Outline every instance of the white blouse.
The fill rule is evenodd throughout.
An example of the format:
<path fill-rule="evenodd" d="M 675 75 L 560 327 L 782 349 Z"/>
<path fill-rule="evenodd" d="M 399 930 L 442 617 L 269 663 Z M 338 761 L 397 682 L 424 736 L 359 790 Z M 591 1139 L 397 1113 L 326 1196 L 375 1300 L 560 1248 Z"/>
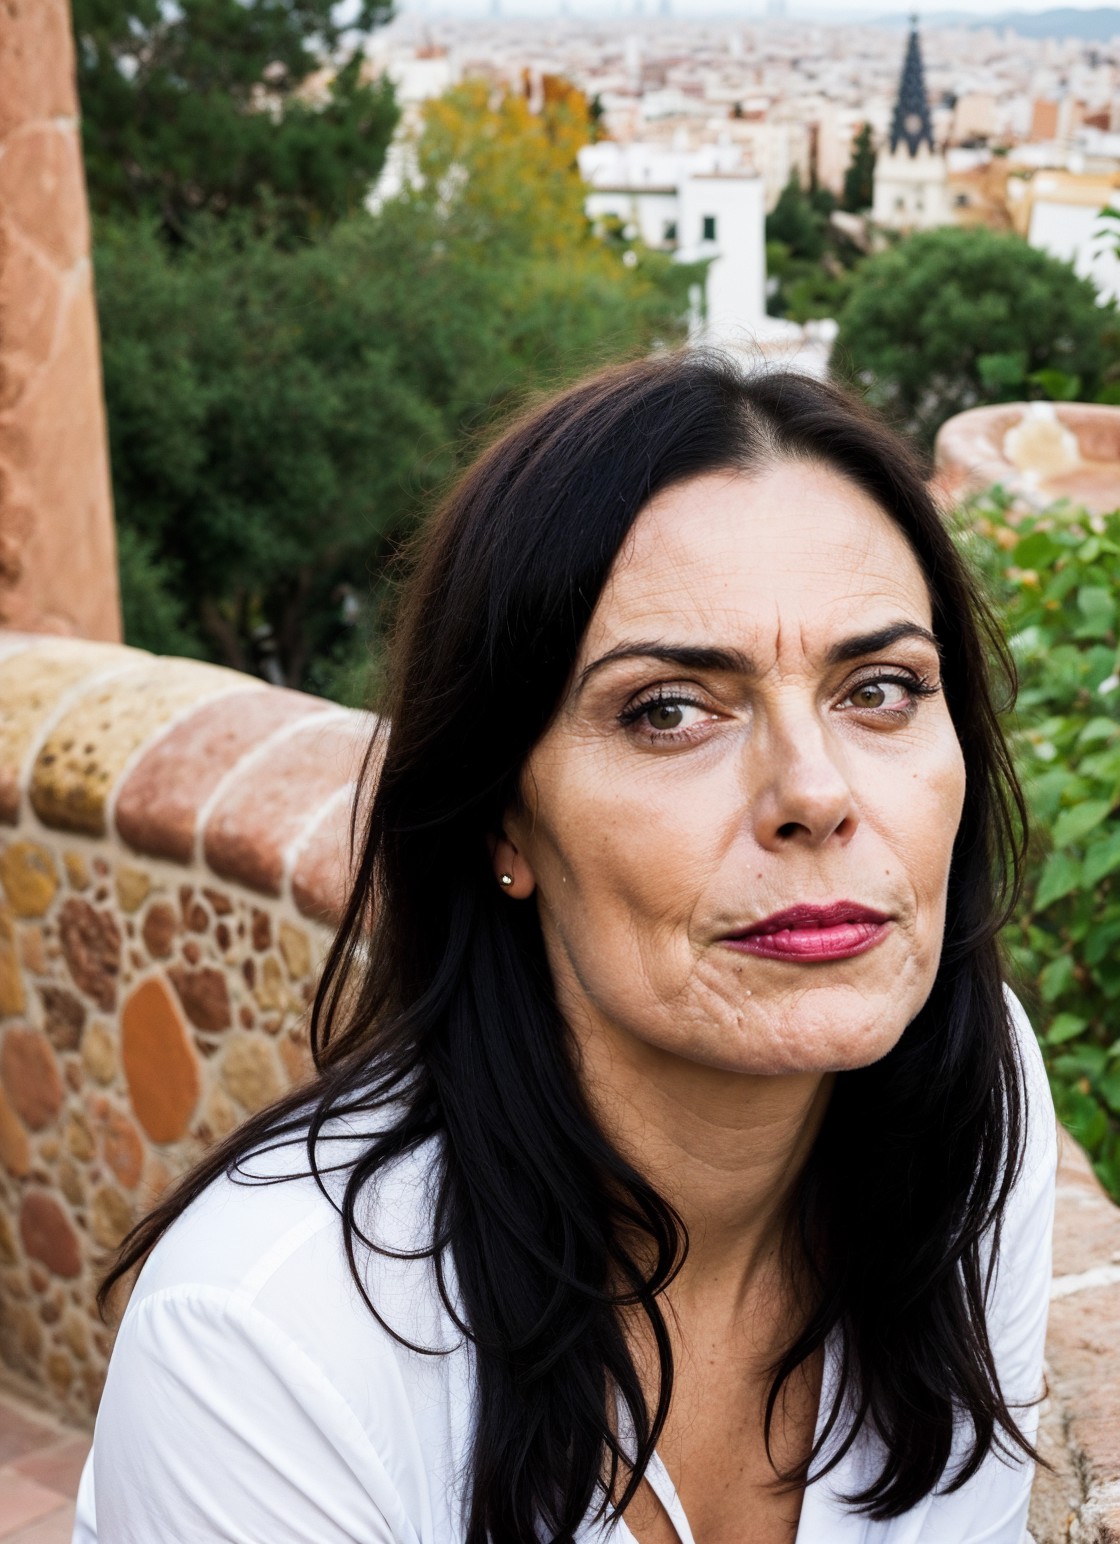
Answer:
<path fill-rule="evenodd" d="M 344 1257 L 337 1214 L 310 1178 L 294 1177 L 272 1186 L 215 1181 L 170 1228 L 143 1269 L 122 1322 L 79 1495 L 73 1544 L 460 1544 L 471 1431 L 472 1354 L 443 1311 L 428 1261 L 368 1260 L 367 1289 L 383 1317 L 412 1344 L 448 1347 L 447 1355 L 419 1355 L 392 1338 L 362 1303 Z M 1002 1386 L 1010 1404 L 1036 1402 L 1041 1392 L 1057 1145 L 1052 1103 L 1037 1043 L 1017 1003 L 1014 1015 L 1027 1071 L 1029 1120 L 1027 1157 L 1007 1212 L 988 1322 Z M 1025 1539 L 1032 1467 L 992 1455 L 960 1491 L 928 1497 L 901 1518 L 875 1523 L 845 1508 L 837 1496 L 860 1488 L 878 1470 L 875 1445 L 862 1433 L 840 1466 L 805 1492 L 796 1544 L 1019 1544 Z M 421 1151 L 393 1166 L 377 1187 L 376 1238 L 395 1247 L 427 1239 L 429 1154 Z M 696 1544 L 669 1475 L 657 1460 L 646 1473 L 683 1544 Z M 579 1544 L 638 1544 L 623 1519 L 583 1527 Z M 307 1154 L 300 1146 L 253 1160 L 253 1173 L 299 1173 Z M 1028 1436 L 1037 1428 L 1037 1404 L 1018 1417 Z M 822 1410 L 835 1374 L 835 1359 L 826 1356 Z"/>

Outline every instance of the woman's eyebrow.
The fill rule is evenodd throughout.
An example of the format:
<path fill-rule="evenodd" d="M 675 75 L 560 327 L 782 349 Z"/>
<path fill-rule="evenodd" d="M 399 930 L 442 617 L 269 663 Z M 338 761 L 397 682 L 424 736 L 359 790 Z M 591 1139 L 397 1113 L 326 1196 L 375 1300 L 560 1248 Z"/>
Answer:
<path fill-rule="evenodd" d="M 900 641 L 913 638 L 921 640 L 931 645 L 940 657 L 940 646 L 934 634 L 918 624 L 905 621 L 899 621 L 866 633 L 853 635 L 832 645 L 826 653 L 826 663 L 831 664 L 845 663 L 883 650 Z"/>
<path fill-rule="evenodd" d="M 758 673 L 758 667 L 751 658 L 738 650 L 720 647 L 640 641 L 618 645 L 588 664 L 581 672 L 576 684 L 576 692 L 581 691 L 593 674 L 608 664 L 635 658 L 650 659 L 692 670 L 732 672 L 750 676 Z M 915 638 L 928 643 L 940 654 L 939 644 L 933 633 L 916 623 L 900 621 L 866 633 L 853 635 L 832 645 L 826 654 L 826 664 L 844 663 L 879 651 L 905 639 Z"/>
<path fill-rule="evenodd" d="M 748 675 L 757 673 L 757 668 L 753 661 L 738 650 L 717 647 L 649 642 L 620 644 L 588 664 L 580 674 L 577 683 L 577 691 L 581 690 L 593 674 L 604 666 L 617 661 L 633 658 L 645 658 L 694 670 L 735 672 Z"/>

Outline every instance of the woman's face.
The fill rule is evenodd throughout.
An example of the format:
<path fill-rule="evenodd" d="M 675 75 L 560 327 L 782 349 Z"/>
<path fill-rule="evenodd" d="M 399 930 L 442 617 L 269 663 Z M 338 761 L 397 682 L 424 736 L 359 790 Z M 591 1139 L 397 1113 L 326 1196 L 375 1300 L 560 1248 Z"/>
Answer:
<path fill-rule="evenodd" d="M 495 858 L 514 901 L 534 893 L 561 1009 L 578 1034 L 601 1033 L 641 1053 L 664 1054 L 742 1073 L 825 1072 L 869 1064 L 890 1049 L 927 998 L 940 960 L 948 868 L 966 784 L 962 754 L 943 696 L 926 583 L 903 534 L 875 502 L 837 473 L 819 464 L 780 463 L 752 475 L 712 473 L 662 492 L 639 517 L 590 621 L 565 702 L 526 765 L 520 809 L 510 813 Z"/>

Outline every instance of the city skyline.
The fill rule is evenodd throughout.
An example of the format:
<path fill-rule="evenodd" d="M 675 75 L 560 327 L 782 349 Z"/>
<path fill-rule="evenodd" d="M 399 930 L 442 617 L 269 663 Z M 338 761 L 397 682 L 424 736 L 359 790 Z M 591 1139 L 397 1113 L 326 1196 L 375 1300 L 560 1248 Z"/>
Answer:
<path fill-rule="evenodd" d="M 399 0 L 398 15 L 456 17 L 506 15 L 520 19 L 536 16 L 547 18 L 562 14 L 584 14 L 598 18 L 656 16 L 670 10 L 678 18 L 741 18 L 745 23 L 787 15 L 792 20 L 814 20 L 842 24 L 872 24 L 877 21 L 892 22 L 917 12 L 920 25 L 937 26 L 941 17 L 965 14 L 971 18 L 989 17 L 997 25 L 1002 17 L 1018 13 L 1036 14 L 1058 10 L 1074 10 L 1083 12 L 1112 11 L 1120 18 L 1120 9 L 1098 5 L 1097 0 L 1069 0 L 1057 7 L 1052 0 L 1018 0 L 1013 4 L 994 6 L 990 0 L 954 0 L 951 5 L 915 6 L 914 0 L 875 0 L 874 4 L 854 6 L 847 0 L 604 0 L 508 0 Z M 1120 22 L 1115 31 L 1120 36 Z"/>

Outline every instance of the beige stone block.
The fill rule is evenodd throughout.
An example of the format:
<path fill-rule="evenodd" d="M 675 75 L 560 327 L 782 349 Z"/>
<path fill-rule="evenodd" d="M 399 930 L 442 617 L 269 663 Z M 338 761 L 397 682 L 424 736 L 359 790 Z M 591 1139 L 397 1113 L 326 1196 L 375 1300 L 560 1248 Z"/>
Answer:
<path fill-rule="evenodd" d="M 213 1141 L 221 1140 L 236 1128 L 242 1118 L 237 1108 L 222 1087 L 214 1087 L 206 1099 L 203 1111 L 203 1122 L 207 1130 L 207 1139 Z"/>
<path fill-rule="evenodd" d="M 0 1210 L 0 1265 L 13 1265 L 18 1258 L 15 1240 L 15 1236 L 7 1216 L 4 1212 Z"/>
<path fill-rule="evenodd" d="M 84 855 L 75 851 L 69 850 L 63 853 L 63 861 L 68 881 L 72 889 L 82 892 L 89 887 L 91 880 L 88 863 Z"/>
<path fill-rule="evenodd" d="M 186 660 L 148 660 L 112 681 L 99 685 L 78 699 L 56 724 L 38 752 L 31 776 L 30 797 L 38 816 L 49 825 L 101 836 L 105 831 L 105 805 L 123 769 L 134 753 L 170 720 L 190 706 L 241 684 L 242 676 L 221 667 Z"/>
<path fill-rule="evenodd" d="M 21 930 L 20 939 L 20 953 L 25 970 L 35 975 L 45 975 L 48 967 L 44 935 L 42 928 L 36 925 L 28 925 Z"/>
<path fill-rule="evenodd" d="M 17 945 L 16 931 L 10 911 L 0 904 L 0 1017 L 22 1013 L 25 1005 L 25 996 L 22 971 Z"/>
<path fill-rule="evenodd" d="M 136 912 L 146 899 L 151 889 L 151 876 L 142 870 L 127 865 L 123 865 L 118 868 L 116 876 L 116 890 L 118 903 L 122 911 L 128 914 Z"/>
<path fill-rule="evenodd" d="M 31 1147 L 28 1134 L 2 1088 L 0 1088 L 0 1163 L 15 1179 L 23 1178 L 31 1171 Z"/>
<path fill-rule="evenodd" d="M 87 1360 L 89 1353 L 89 1335 L 86 1321 L 78 1312 L 70 1311 L 64 1317 L 62 1323 L 62 1337 L 74 1357 L 80 1360 Z"/>
<path fill-rule="evenodd" d="M 106 1117 L 102 1137 L 102 1155 L 108 1167 L 121 1185 L 133 1191 L 139 1183 L 144 1162 L 144 1148 L 140 1135 L 132 1121 L 122 1111 L 110 1109 Z"/>
<path fill-rule="evenodd" d="M 60 1162 L 57 1172 L 58 1186 L 65 1199 L 75 1208 L 85 1207 L 87 1198 L 86 1187 L 83 1172 L 73 1161 L 67 1158 Z"/>
<path fill-rule="evenodd" d="M 93 1195 L 90 1211 L 91 1230 L 97 1243 L 106 1249 L 115 1249 L 133 1224 L 133 1209 L 131 1203 L 114 1187 L 104 1186 Z"/>
<path fill-rule="evenodd" d="M 234 1041 L 223 1059 L 220 1076 L 223 1086 L 242 1108 L 253 1114 L 274 1101 L 283 1092 L 283 1084 L 275 1058 L 269 1046 L 261 1040 L 246 1036 Z"/>
<path fill-rule="evenodd" d="M 300 1007 L 299 1000 L 291 993 L 278 960 L 270 954 L 263 960 L 253 995 L 262 1012 L 278 1012 L 282 1014 Z"/>
<path fill-rule="evenodd" d="M 279 930 L 279 946 L 290 976 L 295 981 L 301 980 L 309 974 L 311 969 L 311 946 L 306 931 L 296 927 L 286 921 L 282 921 Z"/>
<path fill-rule="evenodd" d="M 67 1121 L 65 1132 L 65 1141 L 68 1152 L 80 1162 L 87 1162 L 94 1155 L 95 1143 L 88 1121 L 83 1113 L 74 1112 Z"/>
<path fill-rule="evenodd" d="M 51 853 L 39 844 L 28 841 L 15 841 L 6 846 L 0 856 L 0 880 L 12 910 L 17 918 L 39 918 L 46 913 L 58 889 L 58 876 Z"/>
<path fill-rule="evenodd" d="M 63 1351 L 53 1351 L 48 1354 L 46 1361 L 47 1378 L 57 1394 L 63 1394 L 71 1383 L 73 1376 L 73 1370 L 69 1359 Z"/>
<path fill-rule="evenodd" d="M 138 652 L 84 640 L 50 639 L 13 657 L 0 661 L 0 699 L 4 704 L 4 713 L 0 717 L 0 819 L 14 824 L 18 814 L 20 795 L 19 780 L 23 765 L 42 732 L 46 720 L 64 694 L 86 678 L 115 665 L 121 666 L 144 656 Z"/>
<path fill-rule="evenodd" d="M 96 1082 L 102 1085 L 111 1084 L 117 1076 L 119 1063 L 115 1039 L 108 1027 L 103 1022 L 94 1022 L 85 1033 L 81 1045 L 81 1058 L 85 1069 Z"/>
<path fill-rule="evenodd" d="M 39 1378 L 39 1363 L 43 1346 L 42 1328 L 33 1310 L 25 1304 L 5 1302 L 0 1317 L 0 1357 L 13 1370 L 34 1381 Z"/>

